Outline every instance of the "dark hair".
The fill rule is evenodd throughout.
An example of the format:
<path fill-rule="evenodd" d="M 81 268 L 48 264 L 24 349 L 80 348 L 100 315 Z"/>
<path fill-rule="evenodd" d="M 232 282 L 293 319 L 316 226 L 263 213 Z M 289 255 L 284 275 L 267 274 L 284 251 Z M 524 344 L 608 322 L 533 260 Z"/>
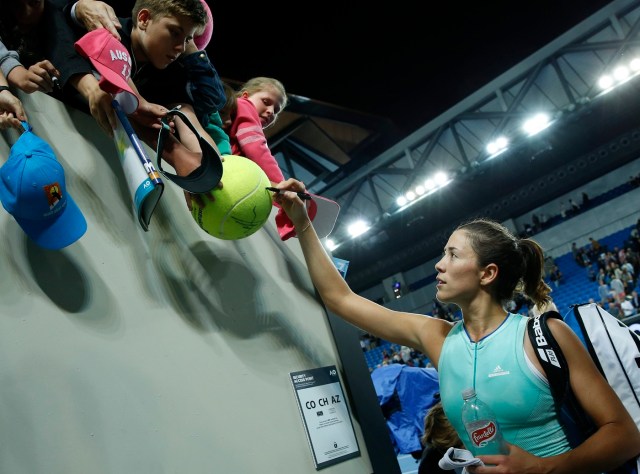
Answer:
<path fill-rule="evenodd" d="M 452 446 L 462 448 L 463 444 L 457 434 L 453 427 L 450 423 L 444 412 L 441 401 L 438 401 L 430 408 L 424 420 L 424 432 L 421 438 L 421 442 L 423 446 L 431 446 L 445 450 Z"/>
<path fill-rule="evenodd" d="M 184 16 L 190 19 L 197 27 L 196 34 L 201 33 L 208 21 L 208 16 L 200 0 L 136 0 L 132 10 L 132 16 L 135 26 L 135 21 L 141 9 L 149 9 L 152 18 L 160 18 L 168 16 Z"/>
<path fill-rule="evenodd" d="M 530 238 L 518 239 L 505 227 L 497 222 L 486 219 L 475 219 L 461 225 L 456 229 L 465 231 L 472 247 L 478 258 L 478 265 L 482 267 L 492 263 L 498 266 L 498 276 L 489 289 L 495 298 L 503 305 L 513 298 L 517 292 L 524 292 L 537 305 L 541 306 L 549 302 L 551 289 L 543 280 L 544 256 L 543 251 L 539 244 Z"/>
<path fill-rule="evenodd" d="M 8 50 L 14 50 L 18 53 L 20 62 L 26 69 L 41 60 L 45 59 L 44 48 L 43 33 L 45 29 L 38 26 L 33 26 L 26 32 L 22 31 L 20 27 L 17 23 L 17 17 L 19 10 L 22 6 L 18 0 L 5 3 L 5 1 L 0 9 L 0 39 Z M 45 12 L 39 23 L 44 23 Z M 44 9 L 51 8 L 45 3 Z"/>
<path fill-rule="evenodd" d="M 237 103 L 236 90 L 231 86 L 225 82 L 222 83 L 226 98 L 226 101 L 222 108 L 219 110 L 219 114 L 223 123 L 228 120 L 233 120 L 237 113 Z"/>

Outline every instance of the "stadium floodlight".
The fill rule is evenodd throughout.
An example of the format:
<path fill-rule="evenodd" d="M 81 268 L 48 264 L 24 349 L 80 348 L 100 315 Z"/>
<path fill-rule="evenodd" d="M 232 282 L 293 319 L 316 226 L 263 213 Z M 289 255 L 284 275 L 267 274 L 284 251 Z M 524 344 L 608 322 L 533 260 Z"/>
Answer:
<path fill-rule="evenodd" d="M 547 128 L 550 124 L 550 119 L 548 114 L 544 113 L 538 113 L 524 122 L 522 127 L 524 132 L 528 135 L 532 136 L 538 133 Z"/>
<path fill-rule="evenodd" d="M 370 227 L 367 223 L 362 220 L 357 220 L 351 224 L 347 227 L 348 232 L 351 237 L 357 237 L 363 234 L 368 231 Z"/>

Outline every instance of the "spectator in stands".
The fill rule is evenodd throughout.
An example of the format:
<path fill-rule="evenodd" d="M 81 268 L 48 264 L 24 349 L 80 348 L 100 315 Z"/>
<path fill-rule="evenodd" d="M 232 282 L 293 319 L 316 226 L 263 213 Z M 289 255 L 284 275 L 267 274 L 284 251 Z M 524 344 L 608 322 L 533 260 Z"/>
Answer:
<path fill-rule="evenodd" d="M 590 200 L 588 195 L 586 192 L 582 192 L 582 199 L 581 208 L 586 209 L 588 206 L 590 202 Z"/>
<path fill-rule="evenodd" d="M 365 341 L 363 337 L 361 337 L 360 340 L 360 346 L 362 351 L 365 352 L 367 351 L 367 347 Z"/>
<path fill-rule="evenodd" d="M 571 215 L 575 215 L 579 213 L 580 211 L 580 206 L 570 198 L 569 198 L 568 202 L 569 202 L 570 209 L 570 213 Z"/>
<path fill-rule="evenodd" d="M 617 260 L 620 265 L 624 264 L 626 261 L 626 250 L 624 247 L 620 247 L 620 249 L 618 246 L 614 247 L 614 252 L 617 252 Z"/>
<path fill-rule="evenodd" d="M 533 230 L 536 233 L 541 231 L 542 229 L 540 217 L 535 213 L 532 213 L 531 218 L 532 218 Z"/>
<path fill-rule="evenodd" d="M 548 221 L 548 217 L 546 213 L 542 212 L 541 214 L 540 212 L 540 220 L 541 228 L 544 229 L 547 227 Z"/>
<path fill-rule="evenodd" d="M 554 264 L 552 268 L 549 276 L 550 280 L 554 283 L 555 287 L 559 287 L 563 277 L 563 275 L 558 266 Z"/>
<path fill-rule="evenodd" d="M 624 286 L 624 290 L 626 294 L 630 294 L 633 289 L 634 289 L 635 285 L 633 275 L 628 272 L 627 267 L 621 267 L 621 272 L 620 279 Z"/>
<path fill-rule="evenodd" d="M 530 306 L 533 304 L 529 298 L 525 295 L 519 292 L 514 296 L 513 301 L 514 305 L 513 308 L 513 312 L 516 313 L 520 313 L 520 311 L 526 304 L 526 306 Z"/>
<path fill-rule="evenodd" d="M 613 469 L 628 459 L 640 453 L 640 432 L 619 398 L 591 361 L 590 356 L 575 333 L 562 320 L 549 320 L 550 329 L 568 359 L 572 388 L 589 417 L 597 419 L 598 430 L 568 455 L 570 445 L 554 409 L 553 397 L 548 386 L 537 377 L 543 371 L 531 345 L 525 345 L 527 318 L 507 313 L 502 307 L 520 287 L 537 305 L 548 302 L 550 289 L 542 280 L 543 251 L 532 239 L 518 239 L 505 227 L 494 221 L 479 219 L 462 224 L 450 235 L 442 257 L 437 263 L 437 300 L 458 305 L 464 320 L 454 323 L 422 315 L 391 310 L 355 294 L 340 275 L 313 228 L 304 203 L 296 193 L 305 191 L 305 185 L 296 179 L 288 179 L 277 186 L 285 192 L 277 193 L 275 198 L 293 222 L 312 281 L 328 310 L 350 323 L 387 340 L 413 347 L 425 353 L 437 367 L 444 411 L 464 444 L 469 438 L 459 417 L 462 404 L 461 392 L 465 387 L 474 386 L 480 398 L 492 407 L 503 430 L 509 451 L 507 456 L 478 455 L 483 462 L 496 465 L 495 471 L 522 472 L 523 465 L 536 466 L 537 471 L 577 472 Z M 487 377 L 497 366 L 514 368 L 509 377 Z M 514 390 L 514 383 L 518 383 L 517 392 L 530 400 L 506 396 L 508 390 Z M 525 439 L 528 452 L 521 448 Z"/>
<path fill-rule="evenodd" d="M 444 307 L 441 302 L 435 298 L 431 301 L 433 302 L 433 312 L 434 316 L 441 319 L 445 319 L 446 313 L 446 311 Z"/>
<path fill-rule="evenodd" d="M 589 266 L 591 265 L 591 261 L 586 250 L 585 249 L 581 247 L 580 250 L 580 257 L 583 263 L 584 264 L 580 266 Z"/>
<path fill-rule="evenodd" d="M 418 474 L 451 474 L 452 472 L 456 474 L 461 474 L 463 468 L 458 468 L 452 471 L 443 469 L 438 466 L 438 462 L 442 458 L 449 447 L 464 448 L 464 446 L 453 427 L 447 418 L 440 400 L 429 409 L 424 421 L 424 432 L 421 438 L 421 443 L 424 449 L 423 450 L 418 470 Z"/>
<path fill-rule="evenodd" d="M 594 255 L 597 258 L 601 250 L 601 246 L 598 240 L 594 239 L 593 237 L 589 237 L 589 239 L 588 239 L 590 243 L 589 252 L 593 258 Z"/>
<path fill-rule="evenodd" d="M 636 290 L 633 290 L 630 295 L 629 294 L 630 298 L 629 300 L 634 308 L 637 312 L 640 308 L 640 298 Z"/>
<path fill-rule="evenodd" d="M 567 208 L 563 200 L 560 203 L 560 215 L 562 219 L 565 219 L 567 216 Z"/>
<path fill-rule="evenodd" d="M 599 282 L 598 291 L 598 295 L 600 300 L 600 304 L 603 305 L 606 303 L 610 295 L 611 290 L 609 286 L 606 282 L 604 278 L 600 278 Z"/>
<path fill-rule="evenodd" d="M 411 362 L 411 355 L 412 349 L 407 346 L 403 345 L 400 350 L 399 352 L 402 359 L 403 363 L 408 364 Z"/>
<path fill-rule="evenodd" d="M 545 303 L 532 304 L 530 308 L 531 309 L 530 314 L 532 316 L 536 316 L 544 313 L 548 311 L 554 311 L 558 312 L 558 309 L 552 299 L 548 299 L 550 300 Z"/>
<path fill-rule="evenodd" d="M 627 295 L 620 305 L 621 309 L 623 312 L 624 317 L 627 317 L 635 314 L 636 310 L 636 309 L 631 301 L 632 297 L 631 295 Z"/>
<path fill-rule="evenodd" d="M 614 297 L 610 295 L 605 306 L 605 308 L 610 314 L 619 319 L 622 319 L 624 315 L 621 305 L 621 302 L 617 301 Z"/>
<path fill-rule="evenodd" d="M 611 293 L 617 303 L 621 302 L 625 298 L 626 294 L 624 285 L 621 279 L 614 274 L 611 279 L 609 285 L 611 289 Z"/>
<path fill-rule="evenodd" d="M 577 246 L 577 242 L 573 242 L 571 245 L 571 249 L 574 260 L 579 266 L 584 266 L 582 259 L 581 260 L 580 250 Z"/>
<path fill-rule="evenodd" d="M 610 268 L 614 275 L 614 277 L 622 280 L 622 271 L 620 266 L 617 261 L 617 260 L 611 262 Z"/>
<path fill-rule="evenodd" d="M 595 269 L 592 267 L 594 266 L 589 265 L 587 268 L 587 275 L 589 280 L 593 282 L 595 282 L 597 279 L 597 275 Z"/>
<path fill-rule="evenodd" d="M 532 225 L 528 223 L 526 223 L 523 237 L 528 237 L 532 236 L 534 232 L 533 229 Z"/>
<path fill-rule="evenodd" d="M 636 268 L 638 268 L 638 253 L 634 251 L 629 246 L 626 250 L 626 259 L 625 263 L 621 265 L 621 269 L 626 269 L 628 273 L 634 277 L 635 281 L 637 278 Z M 635 283 L 634 286 L 635 288 Z"/>
<path fill-rule="evenodd" d="M 633 228 L 630 234 L 630 236 L 628 242 L 627 247 L 637 253 L 640 253 L 640 233 L 637 228 Z"/>

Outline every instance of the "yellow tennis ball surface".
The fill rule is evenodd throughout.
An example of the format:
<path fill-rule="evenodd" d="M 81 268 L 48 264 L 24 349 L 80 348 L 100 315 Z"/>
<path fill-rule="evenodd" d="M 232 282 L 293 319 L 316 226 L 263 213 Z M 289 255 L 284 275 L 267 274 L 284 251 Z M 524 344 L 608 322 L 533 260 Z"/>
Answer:
<path fill-rule="evenodd" d="M 192 200 L 192 215 L 198 225 L 206 232 L 215 237 L 226 240 L 237 240 L 250 236 L 262 227 L 267 220 L 272 210 L 272 193 L 266 189 L 271 183 L 263 170 L 253 161 L 244 157 L 233 155 L 224 155 L 223 167 L 222 189 L 214 189 L 211 193 L 216 200 L 212 201 L 203 196 L 204 208 Z"/>

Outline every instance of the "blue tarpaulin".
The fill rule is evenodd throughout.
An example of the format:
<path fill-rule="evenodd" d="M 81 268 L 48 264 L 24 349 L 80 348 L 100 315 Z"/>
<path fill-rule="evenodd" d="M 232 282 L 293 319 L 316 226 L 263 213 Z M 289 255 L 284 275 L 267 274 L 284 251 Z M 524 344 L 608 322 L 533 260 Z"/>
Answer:
<path fill-rule="evenodd" d="M 376 368 L 371 375 L 380 406 L 387 422 L 396 452 L 406 455 L 423 450 L 419 440 L 424 430 L 424 418 L 429 408 L 437 402 L 436 394 L 439 390 L 439 382 L 437 372 L 434 368 L 421 368 L 400 364 L 392 364 Z"/>

